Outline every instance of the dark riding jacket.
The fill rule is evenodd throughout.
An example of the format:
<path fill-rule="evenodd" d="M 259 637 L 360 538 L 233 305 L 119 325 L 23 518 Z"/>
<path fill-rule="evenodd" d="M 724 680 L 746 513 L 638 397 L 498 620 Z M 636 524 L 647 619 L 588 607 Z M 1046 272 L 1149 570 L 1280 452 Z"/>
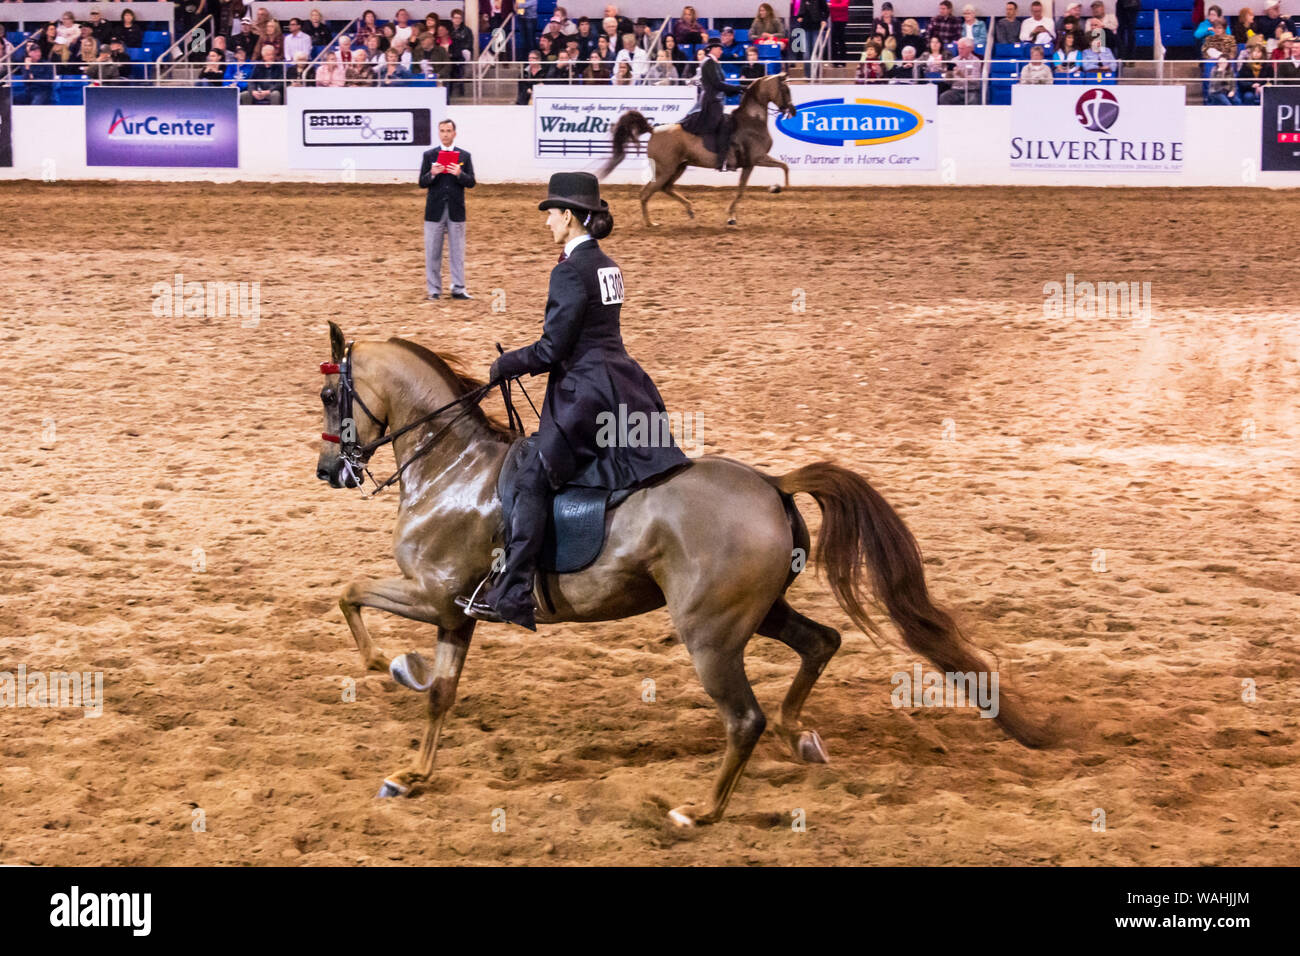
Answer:
<path fill-rule="evenodd" d="M 720 64 L 709 55 L 701 65 L 700 90 L 696 105 L 681 121 L 682 128 L 690 133 L 701 136 L 716 131 L 725 116 L 726 98 L 730 95 L 741 95 L 744 91 L 742 87 L 727 83 L 725 75 Z"/>
<path fill-rule="evenodd" d="M 610 489 L 628 489 L 689 461 L 669 433 L 664 403 L 650 378 L 625 350 L 619 327 L 624 282 L 617 264 L 601 250 L 594 238 L 579 243 L 551 272 L 543 334 L 535 344 L 503 354 L 494 365 L 498 375 L 505 377 L 550 372 L 536 440 L 553 490 L 567 484 Z M 638 420 L 649 424 L 637 430 Z"/>

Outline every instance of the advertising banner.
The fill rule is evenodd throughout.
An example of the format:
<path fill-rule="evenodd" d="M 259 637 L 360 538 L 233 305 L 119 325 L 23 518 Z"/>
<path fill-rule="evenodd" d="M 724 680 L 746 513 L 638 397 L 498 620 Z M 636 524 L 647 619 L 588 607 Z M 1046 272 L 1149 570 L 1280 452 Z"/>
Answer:
<path fill-rule="evenodd" d="M 238 167 L 238 92 L 235 88 L 179 87 L 139 87 L 114 85 L 86 87 L 84 114 L 87 166 L 204 167 Z"/>
<path fill-rule="evenodd" d="M 791 173 L 841 170 L 846 168 L 892 170 L 930 170 L 938 168 L 937 107 L 937 86 L 930 84 L 873 85 L 800 85 L 790 87 L 798 112 L 790 119 L 773 114 L 771 124 L 773 143 L 770 155 L 790 165 Z"/>
<path fill-rule="evenodd" d="M 567 85 L 545 86 L 539 84 L 533 88 L 534 134 L 534 159 L 555 160 L 560 164 L 573 165 L 573 160 L 609 156 L 612 148 L 612 129 L 622 113 L 634 110 L 644 114 L 652 127 L 679 122 L 694 105 L 696 98 L 695 87 L 675 86 L 585 86 Z M 645 163 L 643 155 L 629 151 L 627 164 Z"/>
<path fill-rule="evenodd" d="M 422 154 L 437 141 L 437 123 L 447 115 L 447 91 L 441 87 L 340 88 L 289 87 L 287 100 L 289 164 L 294 169 L 410 170 L 419 168 Z"/>
<path fill-rule="evenodd" d="M 1010 168 L 1043 171 L 1124 172 L 1178 172 L 1183 169 L 1185 141 L 1185 88 L 1181 85 L 1159 86 L 1126 86 L 1032 85 L 1018 84 L 1012 87 L 1012 113 L 1009 158 Z"/>
<path fill-rule="evenodd" d="M 1300 86 L 1264 86 L 1261 103 L 1262 111 L 1261 170 L 1300 170 Z"/>

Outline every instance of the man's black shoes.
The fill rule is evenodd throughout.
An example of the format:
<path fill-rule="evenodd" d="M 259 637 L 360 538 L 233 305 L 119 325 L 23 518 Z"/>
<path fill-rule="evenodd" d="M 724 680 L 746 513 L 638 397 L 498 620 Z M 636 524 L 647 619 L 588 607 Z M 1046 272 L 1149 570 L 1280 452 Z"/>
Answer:
<path fill-rule="evenodd" d="M 458 300 L 469 300 L 473 298 L 471 295 L 464 291 L 458 292 L 453 291 L 451 294 L 451 298 Z"/>

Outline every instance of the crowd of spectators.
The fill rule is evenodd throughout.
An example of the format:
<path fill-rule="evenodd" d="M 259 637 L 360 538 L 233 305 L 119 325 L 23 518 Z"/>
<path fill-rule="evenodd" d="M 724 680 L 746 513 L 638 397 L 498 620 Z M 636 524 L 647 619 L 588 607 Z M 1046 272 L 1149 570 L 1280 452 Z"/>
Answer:
<path fill-rule="evenodd" d="M 1293 33 L 1294 25 L 1281 16 L 1279 2 L 1267 3 L 1263 15 L 1257 15 L 1249 8 L 1241 8 L 1230 26 L 1220 6 L 1212 5 L 1205 10 L 1205 19 L 1196 27 L 1195 36 L 1201 43 L 1200 52 L 1203 63 L 1205 102 L 1210 105 L 1259 105 L 1262 88 L 1279 80 L 1291 83 L 1300 83 L 1300 44 Z"/>

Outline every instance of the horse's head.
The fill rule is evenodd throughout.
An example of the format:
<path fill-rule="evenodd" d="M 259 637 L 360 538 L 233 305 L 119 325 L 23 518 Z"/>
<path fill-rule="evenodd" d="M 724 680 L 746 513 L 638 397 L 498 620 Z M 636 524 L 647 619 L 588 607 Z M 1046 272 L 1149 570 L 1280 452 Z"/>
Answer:
<path fill-rule="evenodd" d="M 388 410 L 379 393 L 358 379 L 353 363 L 352 346 L 347 345 L 340 328 L 332 320 L 329 324 L 331 361 L 321 364 L 320 370 L 326 379 L 320 393 L 324 416 L 321 453 L 318 459 L 317 478 L 336 488 L 360 486 L 364 467 L 373 452 L 368 446 L 382 437 L 387 429 Z"/>
<path fill-rule="evenodd" d="M 796 114 L 796 109 L 790 89 L 788 85 L 786 72 L 782 71 L 768 78 L 774 85 L 774 89 L 771 94 L 771 100 L 784 118 L 793 118 Z"/>

